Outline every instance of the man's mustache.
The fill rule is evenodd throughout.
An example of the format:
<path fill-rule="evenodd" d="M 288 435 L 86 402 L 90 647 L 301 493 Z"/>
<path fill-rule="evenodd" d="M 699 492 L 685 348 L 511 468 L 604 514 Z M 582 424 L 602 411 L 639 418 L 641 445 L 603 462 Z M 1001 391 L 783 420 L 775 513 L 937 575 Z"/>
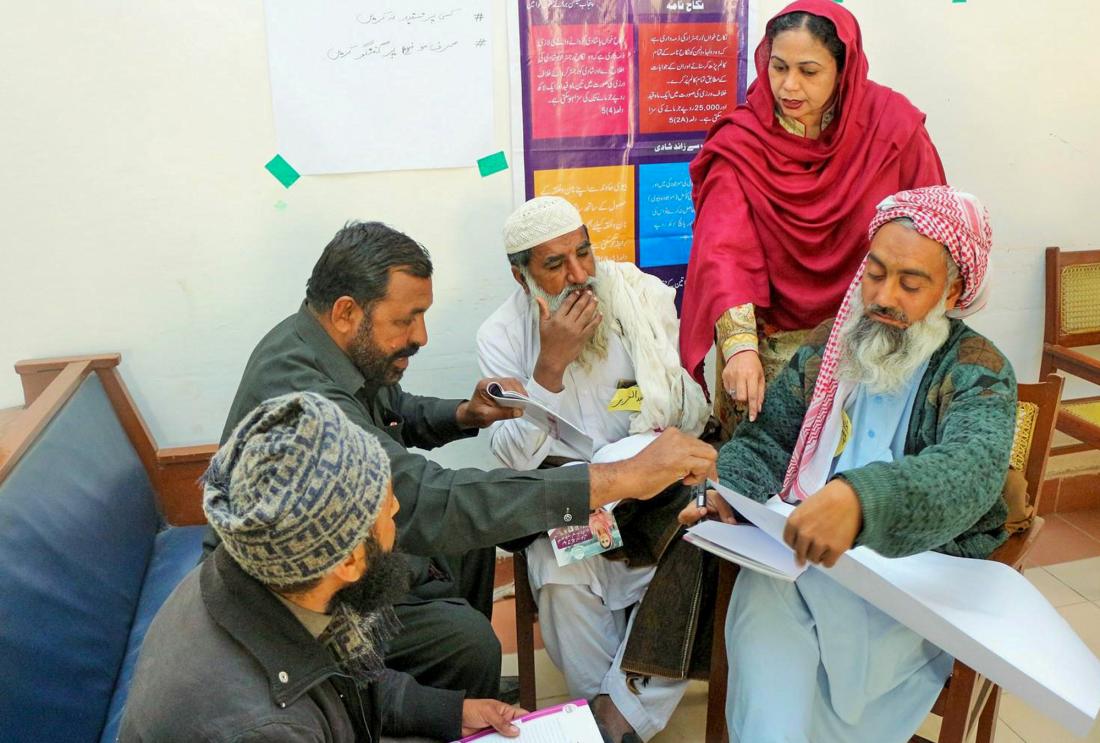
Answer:
<path fill-rule="evenodd" d="M 419 344 L 414 343 L 390 355 L 391 360 L 396 360 L 402 358 L 407 358 L 416 354 L 420 348 Z"/>
<path fill-rule="evenodd" d="M 864 311 L 868 314 L 877 314 L 888 318 L 898 322 L 907 323 L 908 319 L 907 315 L 899 309 L 891 308 L 876 304 L 872 304 Z"/>

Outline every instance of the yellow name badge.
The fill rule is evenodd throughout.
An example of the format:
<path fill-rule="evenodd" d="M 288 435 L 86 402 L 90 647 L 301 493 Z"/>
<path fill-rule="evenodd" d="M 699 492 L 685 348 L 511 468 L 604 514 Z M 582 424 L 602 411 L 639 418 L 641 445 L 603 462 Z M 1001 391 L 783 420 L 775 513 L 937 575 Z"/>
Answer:
<path fill-rule="evenodd" d="M 614 412 L 626 411 L 631 412 L 640 412 L 643 398 L 638 384 L 630 387 L 618 389 L 608 404 L 607 409 Z"/>
<path fill-rule="evenodd" d="M 842 428 L 841 437 L 836 450 L 834 454 L 834 458 L 838 457 L 846 448 L 850 440 L 852 431 L 852 423 L 847 413 L 842 410 Z"/>

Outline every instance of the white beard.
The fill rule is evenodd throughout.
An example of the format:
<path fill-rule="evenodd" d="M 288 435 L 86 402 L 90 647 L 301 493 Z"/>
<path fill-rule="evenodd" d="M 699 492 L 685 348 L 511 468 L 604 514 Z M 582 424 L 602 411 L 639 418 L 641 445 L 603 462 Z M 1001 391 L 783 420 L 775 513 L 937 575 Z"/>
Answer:
<path fill-rule="evenodd" d="M 950 332 L 950 322 L 945 313 L 946 290 L 938 306 L 934 308 L 921 320 L 904 329 L 885 324 L 866 315 L 861 296 L 858 291 L 853 295 L 850 305 L 851 313 L 840 331 L 839 377 L 843 379 L 864 384 L 874 393 L 893 394 L 904 388 L 918 368 L 945 342 Z"/>
<path fill-rule="evenodd" d="M 606 297 L 602 294 L 601 287 L 594 277 L 589 277 L 584 286 L 591 288 L 599 302 L 604 316 L 592 336 L 586 343 L 573 363 L 588 372 L 593 364 L 607 358 L 609 341 L 607 327 L 608 314 Z M 529 299 L 537 315 L 540 311 L 535 298 L 542 298 L 547 304 L 549 310 L 552 314 L 557 311 L 568 297 L 580 285 L 569 285 L 558 295 L 551 295 L 540 288 L 526 269 L 520 269 L 529 290 Z"/>

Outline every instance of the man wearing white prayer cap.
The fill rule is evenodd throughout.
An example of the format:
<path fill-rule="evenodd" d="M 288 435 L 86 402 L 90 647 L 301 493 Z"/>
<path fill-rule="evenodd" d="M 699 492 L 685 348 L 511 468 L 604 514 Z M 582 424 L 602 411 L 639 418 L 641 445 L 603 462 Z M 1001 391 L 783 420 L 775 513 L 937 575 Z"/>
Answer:
<path fill-rule="evenodd" d="M 522 204 L 505 222 L 502 238 L 517 288 L 478 330 L 478 356 L 484 375 L 519 379 L 531 397 L 582 429 L 594 440 L 594 449 L 673 426 L 698 436 L 709 416 L 702 390 L 679 365 L 675 290 L 631 264 L 597 259 L 581 214 L 567 199 L 544 195 Z M 549 655 L 565 675 L 570 695 L 593 698 L 593 710 L 606 736 L 615 742 L 649 739 L 665 726 L 685 690 L 687 680 L 652 677 L 639 684 L 623 671 L 623 655 L 632 627 L 627 610 L 641 600 L 655 573 L 655 559 L 645 566 L 595 555 L 560 567 L 549 539 L 540 536 L 527 547 L 530 580 L 539 609 L 541 630 Z M 491 428 L 491 450 L 504 465 L 516 469 L 534 469 L 567 460 L 585 461 L 590 454 L 552 436 L 528 419 L 497 422 Z M 623 534 L 629 551 L 631 534 L 622 522 Z"/>
<path fill-rule="evenodd" d="M 442 399 L 426 394 L 413 394 L 402 389 L 401 378 L 429 337 L 427 319 L 433 300 L 433 265 L 427 250 L 409 236 L 378 222 L 346 223 L 323 250 L 306 285 L 306 298 L 297 311 L 273 327 L 252 350 L 227 417 L 223 440 L 261 401 L 292 392 L 315 392 L 337 404 L 352 422 L 378 438 L 390 461 L 394 493 L 400 504 L 397 543 L 410 557 L 412 588 L 408 597 L 393 606 L 403 628 L 387 645 L 386 668 L 408 673 L 424 686 L 463 690 L 473 698 L 508 697 L 511 685 L 500 681 L 500 643 L 491 625 L 495 544 L 568 525 L 593 508 L 618 499 L 652 497 L 679 480 L 702 480 L 713 467 L 716 452 L 689 436 L 672 430 L 632 461 L 538 473 L 441 467 L 421 453 L 476 434 L 496 419 L 515 417 L 517 409 L 500 406 L 487 392 L 491 383 L 518 388 L 514 379 L 480 379 L 467 400 Z M 220 538 L 212 531 L 205 542 L 212 552 Z M 433 381 L 459 372 L 443 368 Z"/>

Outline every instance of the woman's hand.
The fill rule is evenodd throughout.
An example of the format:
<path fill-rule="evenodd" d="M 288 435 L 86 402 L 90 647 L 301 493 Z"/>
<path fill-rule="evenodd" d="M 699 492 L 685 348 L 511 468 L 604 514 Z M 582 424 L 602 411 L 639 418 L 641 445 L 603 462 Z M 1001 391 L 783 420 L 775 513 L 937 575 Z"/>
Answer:
<path fill-rule="evenodd" d="M 723 386 L 731 399 L 746 406 L 749 420 L 754 422 L 762 407 L 766 385 L 763 369 L 757 351 L 750 349 L 736 353 L 726 362 L 722 375 Z"/>

